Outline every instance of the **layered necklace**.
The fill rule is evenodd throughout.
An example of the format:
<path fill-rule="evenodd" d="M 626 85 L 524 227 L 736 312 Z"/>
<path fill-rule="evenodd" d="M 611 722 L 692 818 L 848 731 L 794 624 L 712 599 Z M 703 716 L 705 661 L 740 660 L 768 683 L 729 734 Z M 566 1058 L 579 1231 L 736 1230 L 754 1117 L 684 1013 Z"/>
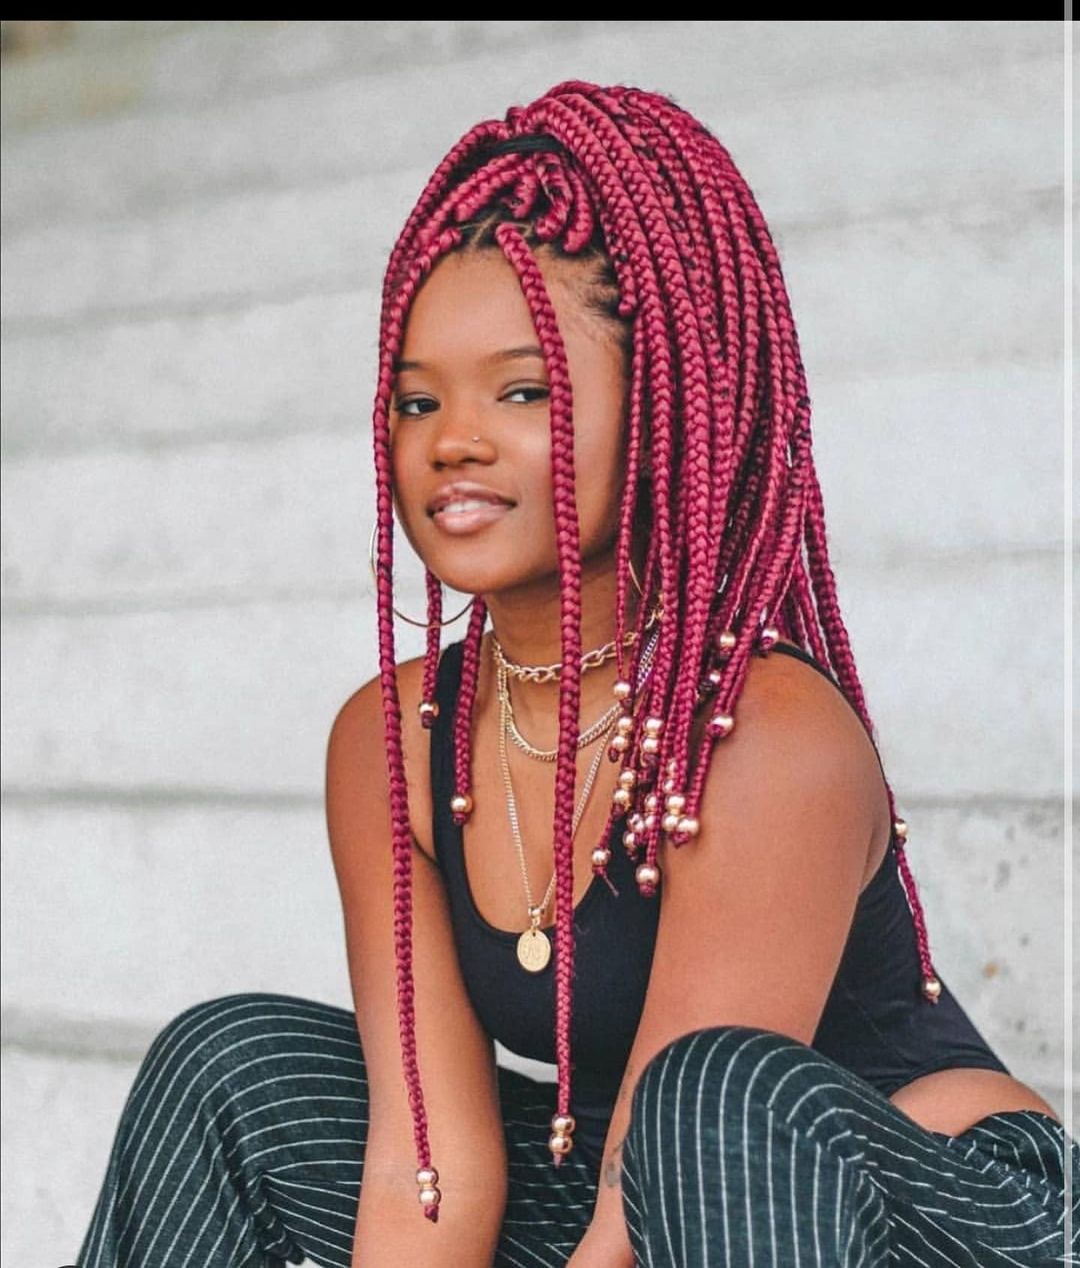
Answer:
<path fill-rule="evenodd" d="M 509 767 L 507 743 L 508 738 L 531 759 L 549 763 L 556 761 L 559 749 L 545 750 L 532 746 L 520 732 L 514 719 L 508 681 L 510 676 L 538 682 L 557 681 L 561 665 L 523 666 L 507 661 L 493 633 L 491 643 L 496 670 L 496 687 L 499 710 L 499 755 L 512 834 L 523 878 L 529 924 L 517 940 L 517 958 L 523 968 L 534 973 L 543 970 L 550 961 L 552 950 L 550 938 L 540 926 L 555 884 L 554 871 L 541 902 L 535 904 L 528 877 L 523 844 Z M 602 758 L 607 749 L 607 740 L 617 725 L 624 702 L 617 700 L 599 719 L 579 735 L 576 746 L 579 750 L 601 738 L 605 741 L 599 745 L 590 765 L 572 820 L 571 843 L 574 839 L 597 776 Z M 650 675 L 659 633 L 658 628 L 653 633 L 642 655 L 637 686 L 639 691 Z M 585 653 L 581 660 L 582 669 L 602 664 L 615 655 L 617 644 L 613 641 L 598 649 Z M 630 645 L 638 636 L 632 632 L 625 636 L 625 643 Z M 645 628 L 652 626 L 658 614 L 654 611 Z"/>

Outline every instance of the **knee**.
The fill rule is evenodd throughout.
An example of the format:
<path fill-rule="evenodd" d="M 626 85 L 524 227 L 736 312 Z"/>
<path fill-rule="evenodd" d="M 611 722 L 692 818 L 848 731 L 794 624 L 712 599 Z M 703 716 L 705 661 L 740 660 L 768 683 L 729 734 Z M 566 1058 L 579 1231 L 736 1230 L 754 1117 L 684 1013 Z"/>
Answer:
<path fill-rule="evenodd" d="M 745 1124 L 751 1110 L 765 1111 L 752 1116 L 775 1118 L 791 1124 L 796 1118 L 813 1117 L 823 1104 L 820 1094 L 840 1068 L 802 1042 L 774 1031 L 750 1026 L 722 1025 L 689 1032 L 669 1043 L 648 1062 L 635 1087 L 631 1116 L 632 1124 L 645 1120 L 659 1131 L 674 1130 L 689 1119 L 719 1123 L 729 1120 Z"/>
<path fill-rule="evenodd" d="M 140 1071 L 141 1080 L 151 1079 L 162 1087 L 177 1079 L 189 1087 L 194 1084 L 213 1087 L 228 1079 L 232 1072 L 270 1061 L 301 1039 L 310 1036 L 317 1010 L 333 1011 L 348 1019 L 346 1012 L 286 995 L 264 992 L 244 992 L 202 1000 L 174 1016 L 155 1036 Z"/>

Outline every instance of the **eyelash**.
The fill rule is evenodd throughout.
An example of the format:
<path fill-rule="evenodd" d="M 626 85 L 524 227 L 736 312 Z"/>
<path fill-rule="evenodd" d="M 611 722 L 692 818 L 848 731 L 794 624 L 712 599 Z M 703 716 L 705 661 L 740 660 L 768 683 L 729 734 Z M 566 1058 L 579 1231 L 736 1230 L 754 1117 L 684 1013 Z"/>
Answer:
<path fill-rule="evenodd" d="M 417 397 L 395 403 L 395 412 L 405 417 L 420 417 L 424 413 L 429 413 L 433 411 L 422 411 L 418 414 L 406 413 L 406 407 L 415 404 L 419 404 L 431 398 L 421 398 Z M 549 396 L 549 388 L 536 386 L 523 386 L 510 390 L 506 395 L 507 397 L 520 393 L 536 393 L 541 399 Z M 535 402 L 522 402 L 519 404 L 530 404 Z"/>

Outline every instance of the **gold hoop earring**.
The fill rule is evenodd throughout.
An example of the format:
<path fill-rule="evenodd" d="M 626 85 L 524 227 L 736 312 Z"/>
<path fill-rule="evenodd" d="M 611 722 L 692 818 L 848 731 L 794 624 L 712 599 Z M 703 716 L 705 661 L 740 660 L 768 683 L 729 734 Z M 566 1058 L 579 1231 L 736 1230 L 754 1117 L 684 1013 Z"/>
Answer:
<path fill-rule="evenodd" d="M 635 571 L 632 558 L 632 553 L 628 557 L 628 564 L 631 578 L 640 597 L 644 595 L 643 589 Z"/>
<path fill-rule="evenodd" d="M 378 580 L 374 558 L 376 536 L 378 525 L 377 520 L 373 525 L 369 543 L 369 562 L 372 576 L 377 592 Z M 426 630 L 436 628 L 437 626 L 426 621 L 418 621 L 399 611 L 396 607 L 392 605 L 393 612 L 402 620 Z M 458 614 L 447 620 L 442 620 L 438 623 L 438 627 L 443 627 L 453 623 L 471 609 L 475 600 L 475 595 Z"/>
<path fill-rule="evenodd" d="M 369 563 L 372 577 L 377 591 L 378 579 L 376 571 L 374 554 L 376 534 L 378 525 L 376 521 L 373 526 L 369 542 Z M 415 626 L 426 629 L 435 627 L 424 621 L 417 621 L 403 613 L 394 606 L 393 611 L 399 618 Z M 634 585 L 640 597 L 644 595 L 643 589 L 634 567 L 631 554 L 628 558 L 629 571 Z M 458 614 L 448 620 L 440 621 L 440 627 L 444 627 L 460 619 L 472 606 L 475 601 L 475 595 Z"/>

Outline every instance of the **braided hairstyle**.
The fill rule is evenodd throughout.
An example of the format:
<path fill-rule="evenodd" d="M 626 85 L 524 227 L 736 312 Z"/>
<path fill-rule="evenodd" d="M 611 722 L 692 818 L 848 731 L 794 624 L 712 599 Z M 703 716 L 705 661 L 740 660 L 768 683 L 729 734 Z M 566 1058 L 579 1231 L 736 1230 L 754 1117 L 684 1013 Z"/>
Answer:
<path fill-rule="evenodd" d="M 545 358 L 550 390 L 551 467 L 561 595 L 561 662 L 554 816 L 557 1104 L 549 1144 L 556 1166 L 572 1146 L 570 1027 L 574 965 L 572 835 L 580 690 L 580 560 L 573 463 L 573 417 L 565 351 L 535 251 L 594 261 L 588 301 L 620 330 L 628 373 L 627 460 L 616 551 L 616 694 L 623 710 L 607 756 L 621 767 L 603 840 L 620 817 L 641 894 L 656 894 L 660 837 L 681 848 L 699 832 L 697 813 L 713 746 L 730 734 L 750 660 L 786 637 L 828 667 L 871 735 L 875 735 L 838 603 L 811 443 L 810 399 L 778 254 L 758 205 L 727 151 L 702 124 L 664 95 L 622 85 L 607 88 L 570 79 L 530 103 L 472 128 L 447 154 L 425 187 L 390 254 L 382 294 L 379 372 L 372 424 L 376 476 L 378 633 L 392 823 L 399 1030 L 418 1159 L 419 1200 L 426 1218 L 437 1220 L 440 1194 L 431 1158 L 416 1054 L 411 946 L 411 845 L 393 631 L 390 403 L 409 307 L 435 263 L 452 251 L 499 249 L 515 269 Z M 486 605 L 475 595 L 465 638 L 454 726 L 454 822 L 464 824 L 473 808 L 470 741 Z M 936 1004 L 941 988 L 931 961 L 923 912 L 904 850 L 906 828 L 888 788 L 897 860 L 916 932 L 924 998 Z M 627 639 L 628 563 L 643 525 L 648 526 L 643 596 L 655 595 L 661 616 L 649 674 L 639 674 L 651 600 L 637 607 L 636 636 Z M 440 651 L 441 581 L 427 569 L 427 632 L 420 721 L 431 728 Z M 691 729 L 701 704 L 709 715 L 704 727 Z"/>

